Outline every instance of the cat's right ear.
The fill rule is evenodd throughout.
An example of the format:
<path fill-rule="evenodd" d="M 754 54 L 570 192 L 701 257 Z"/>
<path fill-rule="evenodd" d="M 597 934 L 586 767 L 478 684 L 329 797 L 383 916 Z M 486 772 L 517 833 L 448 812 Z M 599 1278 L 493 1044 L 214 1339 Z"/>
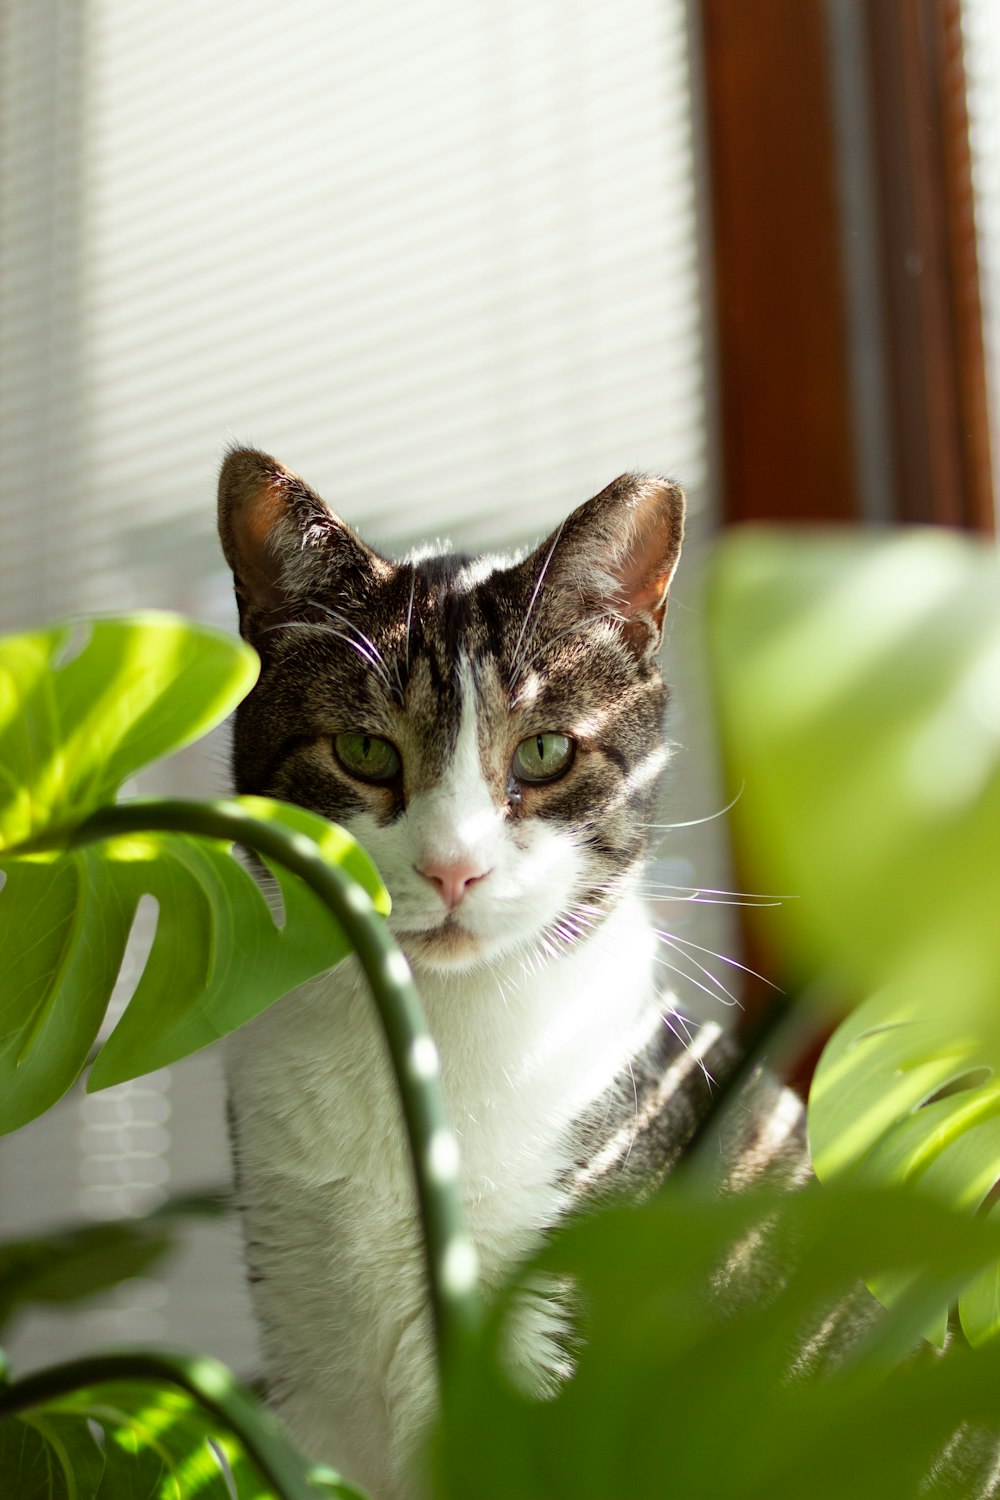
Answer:
<path fill-rule="evenodd" d="M 243 448 L 229 451 L 219 475 L 218 522 L 222 549 L 233 573 L 242 634 L 251 641 L 263 630 L 300 615 L 313 597 L 327 598 L 331 592 L 359 593 L 363 580 L 379 577 L 392 569 L 326 506 L 322 499 L 299 477 L 266 453 Z"/>

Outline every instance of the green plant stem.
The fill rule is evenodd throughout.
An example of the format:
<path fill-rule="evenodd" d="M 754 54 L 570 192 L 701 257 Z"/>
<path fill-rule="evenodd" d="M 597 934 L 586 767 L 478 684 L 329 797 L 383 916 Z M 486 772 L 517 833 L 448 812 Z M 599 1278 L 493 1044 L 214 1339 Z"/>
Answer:
<path fill-rule="evenodd" d="M 455 1350 L 477 1327 L 480 1314 L 474 1246 L 465 1228 L 459 1189 L 458 1150 L 445 1109 L 438 1059 L 409 967 L 366 892 L 338 867 L 329 863 L 311 839 L 249 814 L 236 803 L 139 799 L 101 809 L 72 830 L 54 831 L 35 847 L 76 847 L 125 835 L 155 832 L 180 833 L 236 843 L 266 859 L 278 862 L 305 882 L 326 905 L 353 944 L 372 991 L 391 1058 L 411 1150 L 424 1240 L 432 1312 L 441 1365 L 449 1362 Z"/>
<path fill-rule="evenodd" d="M 266 1483 L 286 1500 L 317 1500 L 307 1481 L 299 1458 L 290 1447 L 275 1417 L 258 1405 L 239 1387 L 226 1367 L 209 1359 L 138 1350 L 120 1354 L 98 1355 L 53 1366 L 0 1389 L 0 1419 L 96 1386 L 113 1382 L 169 1383 L 188 1392 L 236 1437 Z"/>

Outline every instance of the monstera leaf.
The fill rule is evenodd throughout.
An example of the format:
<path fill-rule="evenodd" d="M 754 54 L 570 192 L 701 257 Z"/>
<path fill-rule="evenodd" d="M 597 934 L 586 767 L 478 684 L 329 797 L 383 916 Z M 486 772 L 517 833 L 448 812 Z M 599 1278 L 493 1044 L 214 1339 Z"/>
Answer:
<path fill-rule="evenodd" d="M 714 583 L 714 644 L 726 751 L 732 773 L 747 788 L 735 811 L 737 836 L 747 877 L 786 896 L 784 966 L 798 988 L 865 1002 L 836 1031 L 819 1065 L 810 1097 L 810 1135 L 817 1174 L 827 1180 L 849 1172 L 872 1184 L 917 1183 L 968 1213 L 990 1205 L 1000 1169 L 1000 571 L 995 548 L 953 534 L 925 531 L 875 539 L 839 534 L 810 539 L 760 531 L 734 536 L 723 549 Z M 962 1301 L 963 1323 L 974 1341 L 1000 1330 L 1000 1266 L 970 1286 Z"/>
<path fill-rule="evenodd" d="M 130 1003 L 97 1057 L 88 1086 L 104 1087 L 177 1060 L 233 1030 L 297 984 L 337 963 L 351 947 L 325 903 L 278 862 L 271 866 L 281 905 L 273 911 L 256 882 L 234 856 L 234 838 L 224 832 L 241 814 L 309 840 L 364 888 L 383 914 L 389 899 L 369 858 L 346 833 L 301 810 L 251 797 L 198 805 L 114 803 L 123 781 L 150 761 L 189 743 L 221 720 L 253 684 L 259 667 L 254 652 L 216 632 L 168 615 L 144 615 L 75 627 L 64 625 L 0 641 L 0 942 L 5 974 L 0 1001 L 0 1130 L 11 1130 L 41 1113 L 71 1086 L 97 1039 L 142 896 L 154 897 L 159 912 L 152 946 Z"/>
<path fill-rule="evenodd" d="M 964 1454 L 958 1427 L 982 1421 L 996 1439 L 1000 1349 L 952 1348 L 942 1357 L 918 1343 L 934 1299 L 951 1297 L 1000 1246 L 1000 1226 L 974 1224 L 912 1194 L 819 1188 L 714 1197 L 692 1180 L 671 1179 L 651 1202 L 581 1217 L 524 1269 L 520 1283 L 529 1288 L 541 1277 L 569 1286 L 585 1337 L 573 1349 L 576 1374 L 547 1401 L 532 1400 L 509 1379 L 503 1355 L 520 1310 L 516 1289 L 494 1303 L 479 1346 L 445 1382 L 445 1421 L 437 1452 L 441 1488 L 449 1500 L 609 1500 L 771 1500 L 808 1493 L 812 1500 L 907 1500 L 931 1490 L 925 1481 L 947 1448 L 953 1468 L 937 1474 L 934 1495 L 985 1495 L 965 1466 L 975 1457 L 975 1437 Z M 860 1287 L 861 1275 L 904 1276 L 919 1269 L 924 1273 L 908 1299 L 882 1315 Z"/>
<path fill-rule="evenodd" d="M 290 1500 L 366 1500 L 362 1493 L 328 1468 L 311 1467 L 291 1446 L 274 1419 L 237 1385 L 229 1370 L 214 1360 L 137 1352 L 52 1368 L 0 1394 L 0 1473 L 11 1500 L 166 1500 L 265 1500 L 278 1495 Z M 77 1379 L 91 1382 L 74 1389 Z"/>

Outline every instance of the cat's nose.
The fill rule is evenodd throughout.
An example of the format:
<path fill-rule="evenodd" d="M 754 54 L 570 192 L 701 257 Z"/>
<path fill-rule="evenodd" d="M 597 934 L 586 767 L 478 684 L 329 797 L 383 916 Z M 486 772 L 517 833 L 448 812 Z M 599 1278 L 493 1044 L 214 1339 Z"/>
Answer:
<path fill-rule="evenodd" d="M 449 864 L 429 862 L 417 868 L 419 874 L 436 886 L 440 892 L 449 910 L 455 909 L 462 901 L 470 888 L 486 877 L 491 872 L 472 861 L 464 861 Z"/>

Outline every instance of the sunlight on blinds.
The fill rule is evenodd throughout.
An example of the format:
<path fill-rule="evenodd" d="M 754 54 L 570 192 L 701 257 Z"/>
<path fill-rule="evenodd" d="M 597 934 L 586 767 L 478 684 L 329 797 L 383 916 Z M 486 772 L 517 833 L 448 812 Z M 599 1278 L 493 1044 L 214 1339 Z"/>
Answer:
<path fill-rule="evenodd" d="M 1000 9 L 994 0 L 963 0 L 962 25 L 980 281 L 986 351 L 995 496 L 1000 496 L 1000 102 Z"/>

